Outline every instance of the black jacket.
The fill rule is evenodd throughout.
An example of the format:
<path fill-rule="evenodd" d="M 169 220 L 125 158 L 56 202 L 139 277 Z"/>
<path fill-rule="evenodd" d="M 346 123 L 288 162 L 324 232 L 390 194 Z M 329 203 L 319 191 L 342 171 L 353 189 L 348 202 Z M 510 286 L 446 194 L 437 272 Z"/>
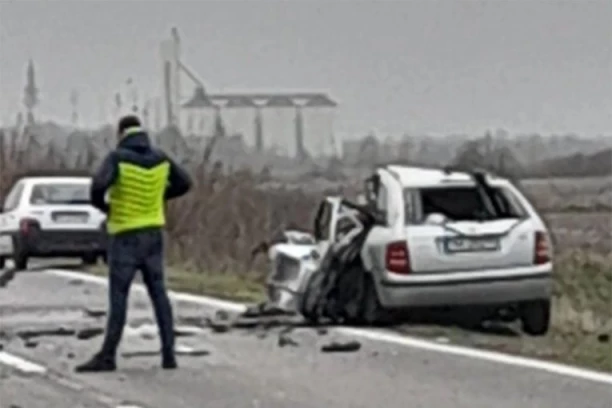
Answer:
<path fill-rule="evenodd" d="M 118 165 L 123 162 L 137 165 L 146 168 L 151 168 L 165 162 L 170 163 L 170 170 L 168 184 L 165 194 L 165 199 L 169 200 L 182 196 L 190 190 L 192 182 L 187 172 L 162 151 L 153 147 L 146 132 L 131 134 L 122 139 L 115 150 L 108 154 L 94 176 L 90 191 L 91 204 L 104 213 L 108 213 L 109 207 L 105 200 L 105 195 L 108 190 L 117 180 L 119 169 Z"/>

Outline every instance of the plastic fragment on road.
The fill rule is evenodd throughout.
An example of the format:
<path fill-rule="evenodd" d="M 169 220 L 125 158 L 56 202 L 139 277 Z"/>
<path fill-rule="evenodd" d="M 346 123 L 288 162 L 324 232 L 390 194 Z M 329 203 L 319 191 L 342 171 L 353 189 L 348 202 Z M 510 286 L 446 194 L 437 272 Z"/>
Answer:
<path fill-rule="evenodd" d="M 16 273 L 16 269 L 11 269 L 7 270 L 4 270 L 6 271 L 0 273 L 0 288 L 2 288 L 6 287 L 9 283 L 11 281 L 15 278 Z"/>
<path fill-rule="evenodd" d="M 104 328 L 92 327 L 90 328 L 85 328 L 78 331 L 76 335 L 77 339 L 82 340 L 88 340 L 98 336 L 104 333 Z"/>
<path fill-rule="evenodd" d="M 106 309 L 96 309 L 85 307 L 87 308 L 83 308 L 83 312 L 85 316 L 86 317 L 99 318 L 103 317 L 107 315 L 107 313 Z"/>
<path fill-rule="evenodd" d="M 361 343 L 357 341 L 339 342 L 334 341 L 321 347 L 321 351 L 325 353 L 340 352 L 355 352 L 361 349 Z"/>
<path fill-rule="evenodd" d="M 38 337 L 53 336 L 73 336 L 77 333 L 75 329 L 69 329 L 62 327 L 54 329 L 30 330 L 23 330 L 16 333 L 17 337 L 21 338 L 22 340 L 26 340 Z"/>

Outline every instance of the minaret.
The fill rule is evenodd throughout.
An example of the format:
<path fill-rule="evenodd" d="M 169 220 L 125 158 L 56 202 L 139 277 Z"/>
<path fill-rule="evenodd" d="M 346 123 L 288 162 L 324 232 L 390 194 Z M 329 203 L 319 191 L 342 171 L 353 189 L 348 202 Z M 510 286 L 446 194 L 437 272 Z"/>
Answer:
<path fill-rule="evenodd" d="M 33 110 L 37 106 L 39 101 L 38 96 L 38 89 L 36 85 L 35 73 L 34 62 L 30 59 L 28 63 L 26 75 L 26 85 L 24 89 L 24 106 L 26 107 L 27 117 L 26 124 L 30 125 L 34 123 L 34 119 Z"/>

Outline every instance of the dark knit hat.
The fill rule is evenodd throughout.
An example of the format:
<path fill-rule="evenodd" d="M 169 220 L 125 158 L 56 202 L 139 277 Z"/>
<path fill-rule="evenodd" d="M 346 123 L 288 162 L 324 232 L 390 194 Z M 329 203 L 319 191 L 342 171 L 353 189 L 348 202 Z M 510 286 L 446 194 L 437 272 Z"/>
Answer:
<path fill-rule="evenodd" d="M 118 123 L 117 132 L 121 136 L 125 130 L 129 128 L 136 127 L 141 127 L 141 123 L 138 117 L 134 115 L 128 115 L 121 118 Z"/>

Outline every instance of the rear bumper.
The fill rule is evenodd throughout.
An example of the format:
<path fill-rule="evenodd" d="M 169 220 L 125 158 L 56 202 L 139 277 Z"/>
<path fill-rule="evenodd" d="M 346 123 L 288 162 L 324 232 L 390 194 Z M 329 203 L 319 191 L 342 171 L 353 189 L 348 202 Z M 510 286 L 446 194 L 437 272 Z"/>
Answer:
<path fill-rule="evenodd" d="M 89 253 L 106 253 L 106 234 L 104 230 L 44 230 L 32 231 L 29 235 L 24 235 L 17 233 L 14 235 L 16 247 L 14 250 L 20 250 L 30 256 L 36 256 L 40 257 L 51 256 L 71 256 Z"/>
<path fill-rule="evenodd" d="M 471 305 L 495 305 L 508 304 L 537 299 L 547 299 L 551 296 L 552 286 L 552 265 L 534 267 L 516 268 L 505 270 L 468 272 L 459 274 L 439 275 L 421 275 L 403 279 L 402 281 L 385 279 L 379 280 L 377 284 L 377 290 L 382 305 L 388 308 L 458 306 Z"/>

